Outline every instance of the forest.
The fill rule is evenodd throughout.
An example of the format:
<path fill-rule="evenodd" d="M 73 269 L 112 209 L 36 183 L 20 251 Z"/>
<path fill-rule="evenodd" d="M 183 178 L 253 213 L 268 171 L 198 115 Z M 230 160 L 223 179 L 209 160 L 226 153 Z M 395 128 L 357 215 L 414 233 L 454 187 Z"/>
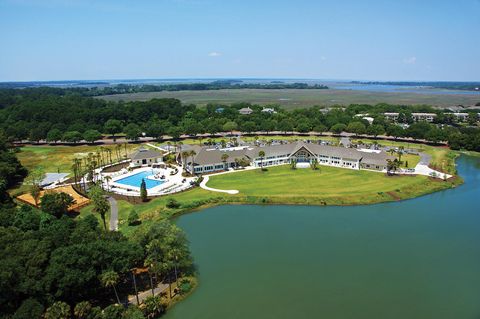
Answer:
<path fill-rule="evenodd" d="M 7 188 L 21 181 L 28 173 L 16 159 L 14 148 L 0 134 L 0 318 L 36 318 L 59 319 L 77 318 L 102 319 L 133 318 L 154 318 L 163 313 L 167 306 L 160 296 L 147 297 L 141 309 L 135 306 L 125 307 L 127 295 L 134 295 L 136 286 L 132 286 L 132 270 L 137 269 L 148 269 L 143 275 L 147 280 L 142 284 L 142 276 L 137 277 L 138 290 L 148 290 L 151 284 L 155 285 L 160 281 L 171 285 L 184 275 L 191 275 L 194 271 L 186 238 L 180 229 L 166 220 L 149 227 L 140 227 L 133 238 L 127 238 L 119 232 L 106 231 L 100 225 L 98 215 L 79 216 L 68 212 L 69 195 L 64 193 L 46 194 L 41 198 L 41 208 L 37 209 L 27 206 L 17 206 L 7 192 Z"/>
<path fill-rule="evenodd" d="M 32 142 L 45 141 L 51 143 L 62 142 L 77 143 L 81 141 L 94 142 L 104 135 L 115 136 L 123 133 L 129 140 L 138 140 L 142 135 L 162 139 L 166 134 L 177 140 L 182 134 L 193 135 L 200 133 L 211 133 L 241 131 L 246 133 L 260 131 L 268 133 L 273 131 L 306 133 L 312 131 L 320 133 L 325 132 L 339 133 L 343 131 L 354 133 L 358 135 L 366 134 L 376 136 L 385 134 L 396 138 L 409 137 L 416 139 L 425 139 L 434 143 L 446 140 L 453 149 L 480 150 L 480 131 L 478 127 L 478 114 L 476 110 L 469 111 L 468 121 L 460 124 L 451 113 L 425 105 L 415 106 L 380 104 L 374 105 L 354 105 L 325 108 L 319 106 L 288 111 L 274 105 L 275 112 L 262 112 L 264 106 L 239 103 L 229 105 L 211 104 L 201 108 L 191 104 L 182 104 L 178 99 L 154 99 L 143 102 L 110 102 L 73 93 L 68 89 L 50 88 L 36 88 L 19 90 L 5 89 L 0 91 L 0 129 L 10 141 L 28 140 Z M 411 112 L 430 112 L 438 114 L 433 123 L 421 122 L 413 122 Z M 383 112 L 400 112 L 398 123 L 393 123 L 385 119 Z M 239 114 L 238 110 L 249 106 L 254 112 L 248 115 Z M 367 114 L 375 120 L 371 124 L 359 115 Z"/>

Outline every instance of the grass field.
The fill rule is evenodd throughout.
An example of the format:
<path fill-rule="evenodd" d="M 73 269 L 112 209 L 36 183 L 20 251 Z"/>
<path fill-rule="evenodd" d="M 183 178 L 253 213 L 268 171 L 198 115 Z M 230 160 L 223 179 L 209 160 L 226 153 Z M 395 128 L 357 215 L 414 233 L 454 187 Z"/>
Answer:
<path fill-rule="evenodd" d="M 74 158 L 82 158 L 88 155 L 88 153 L 94 153 L 99 150 L 99 146 L 79 145 L 81 146 L 28 146 L 20 148 L 20 152 L 16 154 L 18 158 L 25 167 L 30 170 L 33 169 L 41 169 L 45 172 L 61 172 L 70 173 Z M 127 144 L 127 151 L 130 152 L 139 146 L 135 145 Z M 116 146 L 110 145 L 101 147 L 112 149 Z M 124 149 L 122 144 L 122 154 L 124 154 Z"/>
<path fill-rule="evenodd" d="M 99 146 L 90 146 L 86 145 L 72 146 L 42 146 L 28 146 L 20 148 L 20 151 L 16 154 L 22 165 L 26 167 L 29 171 L 37 169 L 41 169 L 45 173 L 54 173 L 59 172 L 72 174 L 73 158 L 82 158 L 86 156 L 90 153 L 95 153 L 99 148 Z M 23 185 L 9 191 L 12 195 L 16 195 L 25 191 L 25 187 Z M 127 144 L 127 152 L 131 152 L 139 146 Z M 112 150 L 116 147 L 113 144 L 108 146 L 101 146 Z M 124 154 L 125 150 L 122 144 L 122 154 Z M 112 152 L 113 159 L 115 159 L 115 152 Z"/>
<path fill-rule="evenodd" d="M 207 186 L 220 189 L 236 189 L 240 191 L 241 195 L 261 197 L 268 197 L 272 202 L 292 201 L 295 203 L 299 201 L 312 202 L 325 202 L 329 204 L 365 204 L 392 199 L 408 198 L 415 194 L 419 194 L 444 187 L 443 183 L 432 182 L 427 176 L 398 176 L 390 177 L 380 173 L 361 170 L 360 171 L 321 166 L 319 170 L 305 169 L 299 169 L 293 170 L 287 165 L 268 168 L 268 171 L 254 170 L 240 173 L 212 176 Z"/>
<path fill-rule="evenodd" d="M 316 90 L 286 89 L 278 90 L 256 89 L 227 89 L 223 90 L 197 91 L 153 92 L 112 95 L 97 97 L 111 101 L 144 101 L 156 98 L 176 98 L 185 103 L 193 103 L 199 105 L 205 105 L 209 103 L 213 103 L 228 104 L 238 102 L 248 102 L 258 104 L 277 104 L 289 109 L 308 107 L 316 105 L 325 106 L 335 105 L 364 104 L 370 104 L 385 103 L 407 105 L 424 104 L 443 107 L 448 107 L 454 105 L 473 105 L 480 102 L 480 96 L 471 95 L 451 94 L 412 93 L 400 92 L 379 92 L 344 90 L 328 89 L 330 90 Z"/>

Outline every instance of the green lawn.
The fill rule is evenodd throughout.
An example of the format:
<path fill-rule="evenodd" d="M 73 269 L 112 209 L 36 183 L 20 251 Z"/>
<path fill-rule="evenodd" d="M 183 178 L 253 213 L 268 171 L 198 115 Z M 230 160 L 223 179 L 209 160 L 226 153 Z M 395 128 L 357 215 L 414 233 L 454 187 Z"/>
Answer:
<path fill-rule="evenodd" d="M 292 170 L 287 164 L 283 166 L 271 167 L 267 171 L 255 170 L 215 176 L 211 177 L 208 186 L 220 189 L 236 189 L 240 191 L 240 196 L 264 197 L 273 202 L 310 203 L 324 202 L 328 204 L 364 204 L 395 199 L 407 198 L 423 194 L 450 186 L 450 183 L 432 181 L 426 176 L 387 176 L 381 173 L 359 170 L 352 170 L 322 166 L 319 170 L 305 169 Z"/>

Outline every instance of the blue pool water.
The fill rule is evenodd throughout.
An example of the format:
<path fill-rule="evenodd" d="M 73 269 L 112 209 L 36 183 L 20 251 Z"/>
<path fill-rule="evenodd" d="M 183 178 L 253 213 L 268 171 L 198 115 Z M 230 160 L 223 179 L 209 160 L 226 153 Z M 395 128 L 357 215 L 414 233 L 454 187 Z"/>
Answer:
<path fill-rule="evenodd" d="M 153 180 L 146 178 L 155 174 L 155 172 L 153 171 L 143 171 L 136 174 L 117 180 L 116 183 L 134 187 L 140 187 L 140 186 L 142 179 L 144 179 L 146 184 L 146 188 L 149 189 L 155 187 L 164 183 L 164 181 Z"/>

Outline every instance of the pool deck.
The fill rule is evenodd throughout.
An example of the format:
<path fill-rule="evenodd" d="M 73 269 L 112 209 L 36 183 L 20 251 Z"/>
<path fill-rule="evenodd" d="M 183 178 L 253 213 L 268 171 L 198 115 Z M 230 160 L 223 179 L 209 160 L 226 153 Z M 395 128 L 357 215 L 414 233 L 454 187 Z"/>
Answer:
<path fill-rule="evenodd" d="M 171 175 L 175 170 L 171 168 L 153 169 L 161 175 L 165 175 L 166 178 L 163 183 L 157 186 L 147 189 L 148 196 L 158 196 L 170 194 L 182 191 L 192 187 L 190 183 L 195 181 L 197 177 L 183 177 L 181 167 L 177 167 L 178 171 L 175 175 Z M 140 187 L 131 186 L 118 182 L 119 180 L 147 171 L 152 171 L 152 167 L 141 167 L 128 172 L 123 171 L 112 173 L 96 172 L 99 174 L 105 188 L 114 193 L 130 196 L 140 196 Z M 111 179 L 108 183 L 105 179 L 106 176 L 110 176 Z"/>

